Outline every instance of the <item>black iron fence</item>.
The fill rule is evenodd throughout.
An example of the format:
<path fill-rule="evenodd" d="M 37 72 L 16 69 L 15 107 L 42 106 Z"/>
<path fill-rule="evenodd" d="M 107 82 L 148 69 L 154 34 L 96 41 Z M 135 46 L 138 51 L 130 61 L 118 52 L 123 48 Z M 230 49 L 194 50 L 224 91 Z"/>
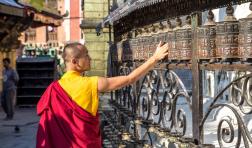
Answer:
<path fill-rule="evenodd" d="M 252 27 L 251 23 L 252 17 L 237 21 L 234 16 L 232 6 L 228 4 L 227 11 L 227 16 L 224 22 L 216 23 L 213 20 L 214 16 L 210 9 L 207 23 L 201 26 L 193 26 L 197 23 L 199 15 L 196 13 L 181 19 L 177 18 L 175 27 L 171 27 L 170 20 L 136 29 L 129 32 L 120 37 L 121 40 L 110 46 L 111 58 L 111 67 L 110 72 L 113 76 L 118 75 L 126 75 L 136 68 L 152 55 L 155 49 L 155 45 L 160 39 L 169 43 L 169 54 L 166 59 L 157 64 L 155 68 L 139 81 L 133 84 L 114 92 L 114 95 L 110 102 L 113 107 L 113 112 L 105 113 L 104 116 L 110 116 L 107 119 L 114 130 L 108 132 L 116 131 L 116 135 L 120 135 L 120 138 L 112 135 L 110 136 L 115 146 L 156 147 L 170 147 L 174 146 L 181 147 L 244 147 L 248 148 L 252 146 L 252 86 L 251 61 L 251 43 Z M 216 71 L 216 70 L 227 71 L 232 71 L 237 73 L 230 83 L 217 93 L 213 98 L 207 99 L 203 97 L 203 84 L 204 79 L 202 74 L 205 70 Z M 176 72 L 177 69 L 190 71 L 191 76 L 191 85 L 187 85 L 190 81 L 183 80 Z M 227 94 L 223 99 L 224 94 Z"/>

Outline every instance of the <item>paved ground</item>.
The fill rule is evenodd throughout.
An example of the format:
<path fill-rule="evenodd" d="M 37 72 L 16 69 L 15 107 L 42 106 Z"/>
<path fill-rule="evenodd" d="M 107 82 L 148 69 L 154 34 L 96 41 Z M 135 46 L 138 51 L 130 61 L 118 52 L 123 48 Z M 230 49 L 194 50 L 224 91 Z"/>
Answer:
<path fill-rule="evenodd" d="M 36 132 L 39 119 L 39 118 L 36 114 L 36 109 L 34 108 L 17 108 L 16 111 L 15 116 L 13 120 L 7 121 L 3 120 L 5 116 L 4 112 L 0 108 L 0 147 L 3 148 L 34 148 L 36 143 Z M 16 126 L 18 126 L 19 130 L 14 131 Z"/>
<path fill-rule="evenodd" d="M 25 108 L 17 108 L 15 112 L 16 112 L 14 119 L 10 121 L 7 121 L 3 120 L 5 116 L 4 112 L 2 110 L 0 106 L 0 148 L 34 148 L 36 144 L 36 132 L 39 119 L 39 118 L 36 114 L 36 109 L 35 107 Z M 217 125 L 216 121 L 208 121 L 205 126 L 205 143 L 210 143 L 218 145 L 217 140 Z M 107 100 L 111 97 L 108 95 L 101 95 L 100 97 L 100 101 L 103 107 L 102 109 L 107 109 L 111 107 L 107 105 Z M 189 131 L 188 135 L 191 135 L 190 128 L 191 127 L 190 120 L 191 119 L 188 115 L 189 119 L 188 126 L 188 131 Z M 19 126 L 19 131 L 15 131 L 15 126 Z M 229 146 L 234 148 L 234 145 Z M 252 131 L 250 127 L 250 132 Z M 188 110 L 189 114 L 191 113 Z M 250 119 L 252 119 L 251 116 Z"/>
<path fill-rule="evenodd" d="M 36 144 L 36 133 L 39 120 L 39 118 L 36 114 L 36 109 L 35 107 L 23 108 L 16 108 L 15 115 L 13 120 L 7 121 L 3 120 L 5 116 L 5 115 L 1 107 L 0 108 L 0 148 L 35 148 Z M 100 96 L 101 104 L 107 108 L 107 100 L 111 97 L 107 94 L 101 95 Z M 19 127 L 19 131 L 15 131 L 15 130 L 16 125 L 17 126 Z"/>

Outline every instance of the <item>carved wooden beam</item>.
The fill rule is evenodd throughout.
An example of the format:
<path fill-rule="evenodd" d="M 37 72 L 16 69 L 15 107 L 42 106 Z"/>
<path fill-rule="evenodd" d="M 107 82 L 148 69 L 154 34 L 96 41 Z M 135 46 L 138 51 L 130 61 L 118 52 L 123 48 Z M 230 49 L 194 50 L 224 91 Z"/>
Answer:
<path fill-rule="evenodd" d="M 4 51 L 8 51 L 5 49 L 13 49 L 17 48 L 20 44 L 21 43 L 18 39 L 22 32 L 29 28 L 29 26 L 31 26 L 33 19 L 34 15 L 30 15 L 30 16 L 18 19 L 16 16 L 14 20 L 12 17 L 10 17 L 5 21 L 5 25 L 1 31 L 4 31 L 0 39 L 0 50 Z"/>

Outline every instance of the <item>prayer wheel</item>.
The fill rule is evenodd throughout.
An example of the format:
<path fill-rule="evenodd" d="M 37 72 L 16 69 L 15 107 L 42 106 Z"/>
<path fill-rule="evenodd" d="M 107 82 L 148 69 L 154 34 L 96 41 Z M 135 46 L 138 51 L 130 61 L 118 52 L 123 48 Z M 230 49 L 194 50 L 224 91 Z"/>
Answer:
<path fill-rule="evenodd" d="M 162 43 L 167 43 L 167 34 L 166 30 L 164 30 L 166 26 L 165 27 L 161 21 L 159 25 L 158 37 L 156 45 L 156 48 L 161 40 Z M 167 57 L 163 59 L 163 61 L 167 61 Z"/>
<path fill-rule="evenodd" d="M 158 33 L 158 37 L 156 47 L 158 45 L 161 40 L 164 44 L 165 43 L 167 42 L 166 36 L 167 38 L 167 33 L 165 29 L 168 27 L 166 26 L 161 22 L 159 24 Z"/>
<path fill-rule="evenodd" d="M 159 35 L 157 31 L 157 26 L 156 25 L 152 25 L 152 31 L 151 35 L 149 39 L 149 47 L 148 58 L 150 58 L 154 53 L 156 49 L 157 45 L 159 41 Z"/>
<path fill-rule="evenodd" d="M 191 17 L 189 16 L 187 16 L 186 21 L 186 25 L 184 25 L 180 30 L 179 28 L 176 32 L 177 43 L 176 41 L 177 49 L 179 54 L 178 59 L 181 61 L 187 61 L 191 60 L 192 56 L 192 34 L 191 21 Z"/>
<path fill-rule="evenodd" d="M 133 61 L 137 59 L 136 56 L 137 45 L 136 30 L 132 30 L 134 31 L 130 31 L 130 32 L 129 47 L 131 51 L 132 55 L 132 59 Z"/>
<path fill-rule="evenodd" d="M 127 33 L 125 38 L 122 42 L 123 53 L 122 51 L 123 55 L 122 56 L 122 61 L 131 61 L 133 60 L 133 56 L 132 56 L 133 54 L 132 49 L 130 47 L 130 40 L 131 36 L 130 33 Z"/>
<path fill-rule="evenodd" d="M 247 61 L 251 62 L 252 60 L 252 14 L 249 14 L 247 18 L 241 19 L 239 25 L 239 41 L 238 56 L 242 58 L 243 61 Z M 252 3 L 250 3 L 250 10 L 252 10 Z"/>
<path fill-rule="evenodd" d="M 143 50 L 141 51 L 143 56 L 142 58 L 145 60 L 149 58 L 148 57 L 149 53 L 148 55 L 150 44 L 151 44 L 150 41 L 150 35 L 149 28 L 147 27 L 144 28 L 145 32 L 143 34 L 142 38 Z"/>
<path fill-rule="evenodd" d="M 174 43 L 173 38 L 174 37 L 173 33 L 174 35 L 171 23 L 168 19 L 167 21 L 167 26 L 164 31 L 165 36 L 165 40 L 164 41 L 168 43 L 168 55 L 167 57 L 169 62 L 172 60 L 170 59 L 171 57 L 169 54 L 170 54 L 173 46 L 173 41 Z"/>
<path fill-rule="evenodd" d="M 216 52 L 216 57 L 221 59 L 224 61 L 230 61 L 228 62 L 235 61 L 238 57 L 238 43 L 239 27 L 239 23 L 233 15 L 234 10 L 232 6 L 230 5 L 228 5 L 226 10 L 227 14 L 224 21 L 217 24 L 216 41 L 216 47 L 217 45 Z"/>
<path fill-rule="evenodd" d="M 138 29 L 137 42 L 136 56 L 139 61 L 140 61 L 144 60 L 143 55 L 143 48 L 144 50 L 143 45 L 144 45 L 143 38 L 143 30 L 142 29 Z"/>
<path fill-rule="evenodd" d="M 137 47 L 137 43 L 138 39 L 136 38 L 131 38 L 129 41 L 131 51 L 132 51 L 133 60 L 138 60 Z"/>
<path fill-rule="evenodd" d="M 180 18 L 177 18 L 176 21 L 176 26 L 173 30 L 172 32 L 168 32 L 168 40 L 169 38 L 171 42 L 171 46 L 172 45 L 170 50 L 168 50 L 168 59 L 172 61 L 173 62 L 175 62 L 179 60 L 179 56 L 180 54 L 178 48 L 179 50 L 179 42 L 176 41 L 181 38 L 177 35 L 179 35 L 177 32 L 177 30 L 181 28 L 182 22 Z"/>
<path fill-rule="evenodd" d="M 216 24 L 213 19 L 214 19 L 214 15 L 212 11 L 210 10 L 208 13 L 208 19 L 206 23 L 201 27 L 198 27 L 197 30 L 198 41 L 197 46 L 197 55 L 198 59 L 206 61 L 214 61 L 216 49 L 215 39 L 216 37 Z"/>

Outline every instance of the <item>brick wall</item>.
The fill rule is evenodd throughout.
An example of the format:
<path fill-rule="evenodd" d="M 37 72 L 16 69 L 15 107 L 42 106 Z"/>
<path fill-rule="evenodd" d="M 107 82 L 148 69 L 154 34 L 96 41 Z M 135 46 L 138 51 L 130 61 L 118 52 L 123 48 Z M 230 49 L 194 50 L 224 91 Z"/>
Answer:
<path fill-rule="evenodd" d="M 108 44 L 109 38 L 108 29 L 104 29 L 100 36 L 97 36 L 96 33 L 95 26 L 92 28 L 84 29 L 85 41 L 85 43 L 89 51 L 89 53 L 92 59 L 91 66 L 91 71 L 87 72 L 88 75 L 93 75 L 104 76 L 106 75 L 107 63 L 108 48 Z M 103 18 L 107 16 L 108 14 L 108 5 L 107 1 L 95 0 L 85 0 L 84 7 L 84 21 L 87 20 L 91 20 L 97 22 L 101 22 Z"/>

